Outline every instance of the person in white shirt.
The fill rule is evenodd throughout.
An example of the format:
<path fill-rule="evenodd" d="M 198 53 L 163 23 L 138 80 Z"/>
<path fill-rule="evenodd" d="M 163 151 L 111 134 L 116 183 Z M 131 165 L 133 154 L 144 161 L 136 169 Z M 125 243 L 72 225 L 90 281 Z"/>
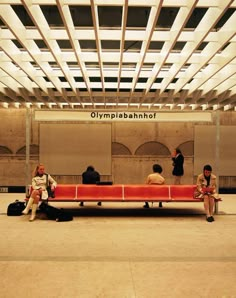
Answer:
<path fill-rule="evenodd" d="M 32 184 L 32 190 L 26 208 L 21 212 L 25 215 L 29 213 L 29 212 L 31 208 L 31 215 L 29 221 L 33 221 L 36 217 L 36 213 L 38 206 L 40 200 L 47 200 L 49 196 L 48 192 L 47 187 L 50 187 L 51 191 L 55 190 L 57 184 L 50 174 L 45 173 L 45 168 L 43 164 L 38 164 L 40 165 L 37 165 L 33 173 Z"/>
<path fill-rule="evenodd" d="M 146 180 L 146 184 L 154 184 L 161 185 L 165 184 L 165 180 L 163 176 L 161 175 L 162 171 L 162 167 L 158 164 L 154 164 L 153 167 L 153 173 L 149 174 Z M 149 208 L 149 206 L 148 202 L 145 202 L 144 208 Z M 160 202 L 159 205 L 159 207 L 162 207 L 162 202 Z"/>

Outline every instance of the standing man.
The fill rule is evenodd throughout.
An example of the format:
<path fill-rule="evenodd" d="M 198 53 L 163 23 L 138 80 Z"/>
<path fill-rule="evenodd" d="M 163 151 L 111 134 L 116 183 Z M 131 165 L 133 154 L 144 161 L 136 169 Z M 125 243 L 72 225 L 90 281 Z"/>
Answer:
<path fill-rule="evenodd" d="M 181 184 L 181 178 L 184 174 L 184 170 L 183 166 L 184 162 L 184 157 L 180 149 L 178 148 L 176 148 L 173 153 L 172 155 L 172 159 L 173 163 L 172 162 L 173 168 L 173 170 L 172 173 L 174 177 L 175 175 L 174 184 L 178 185 Z"/>

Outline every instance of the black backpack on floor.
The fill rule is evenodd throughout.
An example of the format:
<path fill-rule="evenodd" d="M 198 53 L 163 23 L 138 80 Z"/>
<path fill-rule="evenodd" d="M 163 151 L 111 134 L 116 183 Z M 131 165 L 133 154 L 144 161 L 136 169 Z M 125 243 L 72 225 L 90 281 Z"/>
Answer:
<path fill-rule="evenodd" d="M 48 218 L 48 219 L 55 220 L 59 222 L 66 221 L 71 221 L 73 220 L 73 216 L 68 212 L 62 209 L 60 209 L 50 205 L 46 202 L 42 202 L 39 208 L 41 212 L 45 213 Z"/>
<path fill-rule="evenodd" d="M 7 210 L 7 215 L 10 216 L 18 216 L 22 215 L 22 212 L 25 208 L 25 202 L 22 202 L 18 200 L 17 200 L 14 202 L 9 204 Z"/>

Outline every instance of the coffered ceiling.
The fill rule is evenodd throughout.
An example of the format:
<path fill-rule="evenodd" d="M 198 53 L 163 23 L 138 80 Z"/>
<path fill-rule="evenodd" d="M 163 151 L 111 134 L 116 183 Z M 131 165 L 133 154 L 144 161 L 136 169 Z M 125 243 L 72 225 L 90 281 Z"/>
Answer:
<path fill-rule="evenodd" d="M 23 108 L 28 107 L 45 109 L 122 109 L 135 110 L 139 109 L 166 110 L 236 110 L 236 1 L 226 0 L 77 0 L 0 0 L 0 108 Z"/>

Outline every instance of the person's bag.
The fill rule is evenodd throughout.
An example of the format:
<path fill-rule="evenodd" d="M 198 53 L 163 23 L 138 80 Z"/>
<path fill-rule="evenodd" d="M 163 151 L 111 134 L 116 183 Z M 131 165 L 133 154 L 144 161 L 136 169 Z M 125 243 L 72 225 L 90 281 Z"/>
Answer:
<path fill-rule="evenodd" d="M 46 202 L 42 202 L 39 207 L 40 211 L 46 214 L 47 218 L 52 220 L 56 220 L 58 222 L 67 221 L 69 221 L 73 220 L 73 216 L 68 212 L 62 209 L 60 209 L 50 205 Z"/>
<path fill-rule="evenodd" d="M 22 215 L 22 211 L 24 210 L 26 206 L 25 207 L 25 202 L 22 202 L 18 200 L 17 200 L 14 202 L 9 204 L 7 210 L 7 215 L 10 216 L 18 216 Z"/>
<path fill-rule="evenodd" d="M 71 221 L 73 220 L 73 216 L 68 212 L 61 208 L 57 218 L 56 219 L 57 222 Z"/>
<path fill-rule="evenodd" d="M 46 189 L 48 193 L 48 197 L 51 198 L 55 198 L 55 190 L 52 190 L 51 188 L 51 184 L 48 178 L 48 174 L 46 174 L 46 185 L 47 185 Z"/>
<path fill-rule="evenodd" d="M 55 198 L 55 190 L 53 190 L 51 189 L 51 185 L 49 186 L 47 186 L 48 197 L 51 198 Z"/>

